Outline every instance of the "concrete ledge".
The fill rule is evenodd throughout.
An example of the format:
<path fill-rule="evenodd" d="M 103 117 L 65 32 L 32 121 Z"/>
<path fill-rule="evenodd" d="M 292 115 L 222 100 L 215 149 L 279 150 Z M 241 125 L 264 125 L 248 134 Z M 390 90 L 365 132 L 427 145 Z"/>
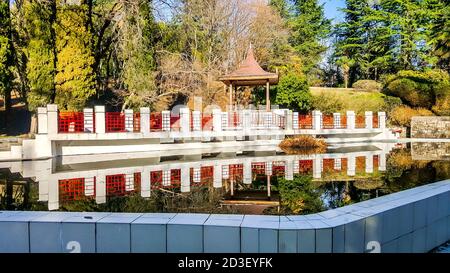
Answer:
<path fill-rule="evenodd" d="M 265 253 L 280 252 L 336 253 L 345 252 L 426 252 L 450 240 L 450 180 L 445 180 L 328 211 L 309 215 L 275 216 L 251 215 L 235 215 L 152 213 L 127 213 L 8 211 L 0 211 L 0 252 L 199 252 Z"/>

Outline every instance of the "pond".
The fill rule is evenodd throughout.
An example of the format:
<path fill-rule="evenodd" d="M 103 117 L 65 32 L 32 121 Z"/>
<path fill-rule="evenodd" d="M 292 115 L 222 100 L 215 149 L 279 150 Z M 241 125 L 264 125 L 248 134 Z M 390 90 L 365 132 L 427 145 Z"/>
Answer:
<path fill-rule="evenodd" d="M 109 156 L 99 157 L 56 158 L 47 160 L 0 163 L 0 210 L 42 210 L 132 212 L 190 212 L 258 214 L 309 214 L 339 207 L 426 184 L 450 178 L 450 143 L 371 143 L 340 146 L 330 146 L 324 154 L 292 155 L 284 154 L 278 147 L 257 151 L 238 151 L 206 152 L 194 155 L 175 154 L 150 156 L 133 154 L 123 156 L 124 159 L 113 159 Z"/>

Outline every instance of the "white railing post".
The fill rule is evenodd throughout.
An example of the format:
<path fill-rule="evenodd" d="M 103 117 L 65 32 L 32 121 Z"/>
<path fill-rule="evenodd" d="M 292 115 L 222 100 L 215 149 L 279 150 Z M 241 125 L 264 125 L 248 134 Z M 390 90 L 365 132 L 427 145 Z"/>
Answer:
<path fill-rule="evenodd" d="M 38 130 L 38 134 L 47 134 L 48 130 L 47 112 L 47 108 L 45 107 L 38 107 L 37 110 L 37 114 Z"/>
<path fill-rule="evenodd" d="M 378 112 L 378 118 L 379 128 L 381 129 L 385 129 L 386 127 L 386 113 L 384 112 Z"/>
<path fill-rule="evenodd" d="M 94 108 L 95 114 L 95 133 L 103 133 L 107 132 L 105 130 L 105 106 L 95 106 Z"/>
<path fill-rule="evenodd" d="M 365 114 L 365 128 L 368 129 L 372 129 L 373 127 L 373 115 L 372 111 L 366 111 Z"/>
<path fill-rule="evenodd" d="M 293 128 L 293 114 L 292 110 L 287 110 L 289 109 L 285 110 L 285 130 L 292 130 Z"/>
<path fill-rule="evenodd" d="M 126 109 L 124 110 L 125 126 L 125 131 L 129 132 L 133 132 L 133 110 L 131 109 Z"/>
<path fill-rule="evenodd" d="M 106 203 L 106 177 L 104 173 L 103 172 L 101 173 L 99 172 L 96 176 L 96 194 L 95 199 L 98 204 Z"/>
<path fill-rule="evenodd" d="M 190 127 L 190 109 L 186 107 L 187 108 L 181 108 L 179 114 L 180 112 L 180 130 L 182 133 L 186 133 L 190 132 L 191 128 Z M 195 125 L 195 121 L 194 119 L 194 123 Z M 196 112 L 195 110 L 194 112 Z M 195 116 L 194 117 L 195 119 Z"/>
<path fill-rule="evenodd" d="M 265 174 L 268 175 L 272 175 L 273 173 L 273 165 L 271 161 L 267 161 L 265 164 Z"/>
<path fill-rule="evenodd" d="M 382 151 L 380 155 L 379 156 L 379 161 L 378 170 L 381 171 L 386 171 L 386 154 Z"/>
<path fill-rule="evenodd" d="M 94 116 L 93 109 L 91 108 L 85 108 L 83 109 L 84 125 L 84 132 L 89 133 L 93 133 L 94 131 Z"/>
<path fill-rule="evenodd" d="M 165 110 L 167 111 L 161 111 L 162 119 L 162 131 L 170 131 L 170 111 Z"/>
<path fill-rule="evenodd" d="M 292 126 L 293 124 L 293 129 L 295 130 L 299 129 L 299 113 L 297 112 L 293 112 L 292 119 L 293 119 Z"/>
<path fill-rule="evenodd" d="M 373 165 L 374 165 L 373 159 L 373 155 L 371 154 L 366 156 L 365 157 L 365 172 L 368 173 L 373 173 L 374 169 Z"/>
<path fill-rule="evenodd" d="M 312 113 L 313 130 L 320 130 L 321 128 L 322 119 L 322 115 L 321 111 L 317 110 L 314 110 Z"/>
<path fill-rule="evenodd" d="M 347 125 L 347 129 L 355 129 L 355 112 L 353 111 L 347 111 L 346 113 Z"/>
<path fill-rule="evenodd" d="M 350 176 L 355 176 L 356 172 L 356 157 L 353 155 L 349 155 L 347 159 L 347 175 Z"/>
<path fill-rule="evenodd" d="M 53 135 L 58 133 L 58 106 L 55 104 L 48 104 L 47 107 L 47 132 L 49 135 Z"/>
<path fill-rule="evenodd" d="M 144 134 L 145 135 L 150 133 L 150 108 L 148 107 L 141 107 L 140 110 L 140 132 Z"/>
<path fill-rule="evenodd" d="M 213 120 L 213 131 L 217 132 L 221 132 L 222 130 L 222 117 L 221 113 L 222 113 L 220 109 L 214 109 L 212 110 Z"/>
<path fill-rule="evenodd" d="M 294 176 L 294 161 L 292 160 L 286 160 L 285 169 L 285 179 L 288 180 L 293 180 Z"/>
<path fill-rule="evenodd" d="M 151 196 L 151 183 L 150 170 L 148 166 L 144 167 L 143 166 L 143 170 L 141 174 L 141 197 L 142 197 L 146 198 Z M 141 114 L 142 116 L 142 112 L 141 110 Z M 141 125 L 142 127 L 142 122 Z"/>
<path fill-rule="evenodd" d="M 213 187 L 216 188 L 221 188 L 222 186 L 222 165 L 218 163 L 215 163 L 213 171 Z"/>
<path fill-rule="evenodd" d="M 321 157 L 317 156 L 313 159 L 313 178 L 317 179 L 320 178 L 321 178 L 322 170 L 322 166 L 323 162 L 322 161 L 323 159 Z"/>
<path fill-rule="evenodd" d="M 252 182 L 252 169 L 251 165 L 252 165 L 250 160 L 245 160 L 243 163 L 243 183 L 246 184 L 251 184 Z"/>
<path fill-rule="evenodd" d="M 193 131 L 200 131 L 202 130 L 201 125 L 201 112 L 199 111 L 194 111 L 192 112 L 193 118 Z"/>
<path fill-rule="evenodd" d="M 181 192 L 189 192 L 190 190 L 190 168 L 187 166 L 183 166 L 180 171 L 181 185 Z"/>
<path fill-rule="evenodd" d="M 336 129 L 342 128 L 341 127 L 341 122 L 340 113 L 333 113 L 333 122 L 334 126 L 332 126 Z"/>

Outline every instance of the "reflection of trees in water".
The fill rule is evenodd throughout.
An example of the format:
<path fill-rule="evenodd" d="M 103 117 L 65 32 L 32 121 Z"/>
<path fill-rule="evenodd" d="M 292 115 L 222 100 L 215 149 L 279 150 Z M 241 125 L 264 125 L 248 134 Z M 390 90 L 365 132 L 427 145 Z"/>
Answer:
<path fill-rule="evenodd" d="M 48 209 L 46 202 L 42 202 L 38 201 L 39 197 L 39 190 L 37 182 L 27 181 L 20 181 L 20 183 L 14 183 L 14 180 L 6 182 L 6 180 L 2 180 L 0 183 L 0 187 L 5 190 L 1 190 L 0 197 L 0 210 L 30 210 L 35 211 L 37 210 L 44 211 Z"/>
<path fill-rule="evenodd" d="M 282 207 L 282 213 L 306 214 L 319 212 L 323 210 L 323 204 L 320 198 L 321 194 L 320 188 L 316 187 L 312 181 L 312 176 L 299 175 L 295 175 L 293 180 L 287 180 L 282 177 L 278 177 L 278 190 L 280 195 Z"/>
<path fill-rule="evenodd" d="M 137 193 L 126 196 L 108 198 L 106 203 L 102 204 L 96 204 L 94 200 L 86 200 L 72 201 L 61 205 L 60 210 L 75 211 L 99 211 L 122 212 L 194 212 L 217 213 L 231 212 L 219 207 L 223 193 L 220 189 L 216 189 L 208 187 L 193 187 L 189 193 L 181 193 L 176 191 L 160 190 L 154 190 L 149 198 L 143 198 Z"/>
<path fill-rule="evenodd" d="M 404 148 L 402 149 L 394 150 L 387 156 L 387 170 L 385 176 L 386 187 L 385 192 L 386 194 L 408 189 L 422 185 L 450 178 L 450 161 L 439 161 L 413 160 L 411 156 L 409 148 Z"/>

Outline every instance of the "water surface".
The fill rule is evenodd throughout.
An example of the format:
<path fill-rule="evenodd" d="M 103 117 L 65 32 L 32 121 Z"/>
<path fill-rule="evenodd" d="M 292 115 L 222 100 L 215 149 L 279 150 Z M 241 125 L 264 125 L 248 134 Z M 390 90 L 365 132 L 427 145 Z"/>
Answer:
<path fill-rule="evenodd" d="M 450 143 L 418 143 L 408 144 L 375 143 L 330 147 L 325 154 L 295 155 L 286 155 L 276 147 L 257 152 L 245 151 L 229 151 L 184 155 L 162 155 L 149 157 L 111 160 L 108 156 L 65 158 L 57 158 L 48 160 L 0 163 L 0 210 L 46 210 L 81 211 L 144 212 L 188 212 L 266 214 L 308 214 L 339 207 L 426 184 L 450 178 Z"/>

